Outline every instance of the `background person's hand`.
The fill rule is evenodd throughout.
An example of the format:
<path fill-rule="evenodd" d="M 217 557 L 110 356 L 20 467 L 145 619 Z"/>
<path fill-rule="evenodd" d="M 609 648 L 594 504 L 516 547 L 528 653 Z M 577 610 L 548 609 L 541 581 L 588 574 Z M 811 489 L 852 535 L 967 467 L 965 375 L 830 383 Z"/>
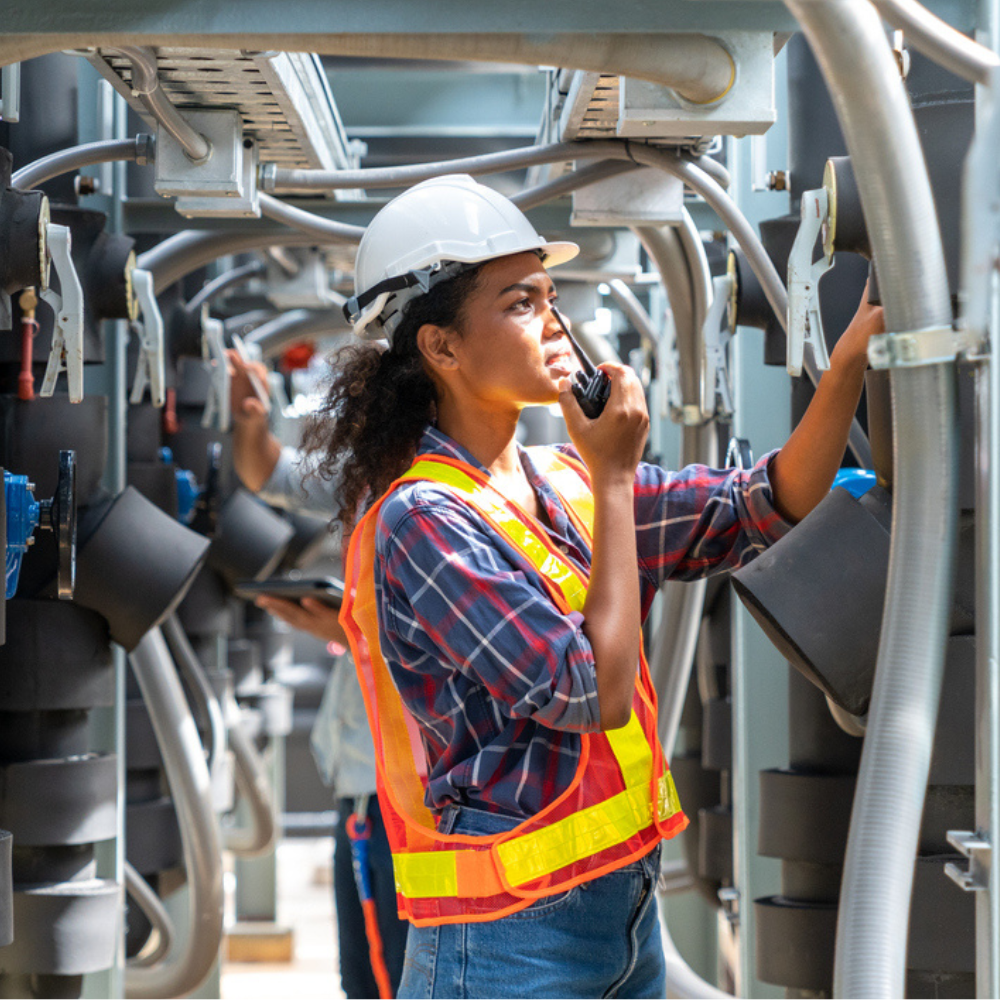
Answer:
<path fill-rule="evenodd" d="M 254 602 L 257 606 L 297 629 L 327 642 L 334 642 L 341 646 L 347 647 L 347 635 L 339 621 L 339 610 L 314 598 L 304 598 L 298 602 L 261 594 Z"/>
<path fill-rule="evenodd" d="M 236 472 L 245 486 L 253 492 L 259 491 L 269 479 L 276 465 L 281 452 L 280 444 L 270 432 L 267 410 L 259 397 L 250 377 L 251 370 L 263 386 L 268 386 L 268 370 L 262 363 L 244 361 L 235 350 L 229 349 L 226 353 L 230 377 L 230 403 L 233 419 L 233 459 Z"/>
<path fill-rule="evenodd" d="M 265 423 L 267 414 L 265 405 L 259 398 L 251 377 L 251 371 L 261 386 L 268 387 L 269 377 L 267 367 L 259 362 L 249 362 L 242 359 L 235 349 L 227 349 L 226 354 L 231 381 L 230 394 L 231 411 L 235 421 Z"/>

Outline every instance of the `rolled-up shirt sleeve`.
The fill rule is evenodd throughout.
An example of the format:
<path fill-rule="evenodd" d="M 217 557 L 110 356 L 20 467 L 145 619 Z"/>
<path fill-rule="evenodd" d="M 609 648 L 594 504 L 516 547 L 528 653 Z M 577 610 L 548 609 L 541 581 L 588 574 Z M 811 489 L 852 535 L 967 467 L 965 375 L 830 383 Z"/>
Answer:
<path fill-rule="evenodd" d="M 775 509 L 768 471 L 776 450 L 762 457 L 751 469 L 716 469 L 694 464 L 674 473 L 649 464 L 640 466 L 636 476 L 635 499 L 639 567 L 657 586 L 668 578 L 689 580 L 740 567 L 786 534 L 793 527 Z"/>
<path fill-rule="evenodd" d="M 380 518 L 376 580 L 379 592 L 384 652 L 396 665 L 397 684 L 408 663 L 420 668 L 402 680 L 416 696 L 421 672 L 431 660 L 441 670 L 458 672 L 467 679 L 486 688 L 501 712 L 513 719 L 531 719 L 551 729 L 582 733 L 601 729 L 593 653 L 582 631 L 582 615 L 561 613 L 544 590 L 524 573 L 504 542 L 470 507 L 425 483 L 417 487 L 421 500 L 389 498 Z"/>

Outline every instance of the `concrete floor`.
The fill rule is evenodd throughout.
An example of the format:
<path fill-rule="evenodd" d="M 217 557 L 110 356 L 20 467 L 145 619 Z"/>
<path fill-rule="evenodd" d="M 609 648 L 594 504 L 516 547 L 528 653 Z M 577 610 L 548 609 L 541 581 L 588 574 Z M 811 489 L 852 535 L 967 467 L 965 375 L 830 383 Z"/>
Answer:
<path fill-rule="evenodd" d="M 289 964 L 228 962 L 223 965 L 221 983 L 221 1000 L 305 1000 L 341 998 L 335 916 L 332 899 L 331 870 L 332 838 L 295 838 L 282 841 L 278 848 L 278 923 L 292 928 L 294 933 L 294 961 Z"/>

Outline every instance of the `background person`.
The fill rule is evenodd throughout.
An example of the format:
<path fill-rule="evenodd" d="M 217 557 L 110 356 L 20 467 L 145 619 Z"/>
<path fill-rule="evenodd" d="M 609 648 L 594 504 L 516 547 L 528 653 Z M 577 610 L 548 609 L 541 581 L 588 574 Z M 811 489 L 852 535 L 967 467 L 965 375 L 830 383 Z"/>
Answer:
<path fill-rule="evenodd" d="M 347 649 L 347 637 L 338 619 L 339 611 L 311 597 L 299 602 L 261 595 L 254 603 L 293 627 L 325 641 L 333 663 L 311 736 L 311 745 L 323 781 L 333 789 L 339 819 L 334 834 L 333 887 L 337 921 L 342 989 L 348 998 L 372 998 L 380 995 L 371 960 L 362 907 L 355 880 L 347 821 L 359 806 L 372 825 L 368 846 L 368 862 L 385 964 L 394 994 L 401 976 L 408 924 L 397 917 L 391 855 L 376 793 L 374 750 L 356 670 Z M 269 429 L 268 416 L 249 379 L 251 368 L 264 385 L 268 384 L 265 366 L 244 363 L 235 352 L 229 352 L 232 378 L 233 440 L 234 467 L 244 485 L 274 506 L 306 510 L 332 519 L 337 511 L 332 484 L 309 475 L 309 464 L 296 449 L 281 446 Z"/>

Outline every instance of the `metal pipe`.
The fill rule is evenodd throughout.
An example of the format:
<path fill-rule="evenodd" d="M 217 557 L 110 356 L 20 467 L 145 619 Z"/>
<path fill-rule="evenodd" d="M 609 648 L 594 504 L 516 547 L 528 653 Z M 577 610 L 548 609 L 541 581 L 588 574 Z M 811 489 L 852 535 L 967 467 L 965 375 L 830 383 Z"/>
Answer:
<path fill-rule="evenodd" d="M 264 359 L 273 357 L 280 353 L 285 346 L 310 335 L 337 333 L 350 333 L 350 328 L 340 311 L 335 309 L 324 312 L 300 309 L 285 312 L 273 320 L 262 324 L 244 337 L 246 344 L 259 346 Z"/>
<path fill-rule="evenodd" d="M 209 733 L 210 745 L 208 754 L 209 770 L 214 782 L 221 766 L 226 746 L 226 724 L 221 704 L 207 677 L 204 668 L 190 643 L 177 615 L 173 613 L 164 620 L 162 630 L 175 662 L 195 701 Z"/>
<path fill-rule="evenodd" d="M 243 229 L 234 231 L 217 231 L 185 230 L 167 238 L 138 256 L 138 266 L 153 273 L 155 290 L 157 295 L 190 273 L 222 256 L 247 251 L 260 250 L 270 245 L 289 246 L 313 246 L 317 242 L 315 237 L 296 230 Z"/>
<path fill-rule="evenodd" d="M 273 163 L 262 167 L 262 190 L 271 193 L 326 191 L 345 189 L 405 188 L 422 181 L 449 174 L 460 173 L 478 176 L 528 168 L 532 166 L 586 159 L 630 159 L 629 144 L 616 140 L 592 140 L 579 142 L 553 143 L 442 161 L 394 167 L 333 171 L 276 167 Z"/>
<path fill-rule="evenodd" d="M 693 280 L 688 258 L 675 227 L 634 227 L 634 231 L 659 272 L 672 311 L 677 332 L 678 366 L 682 400 L 701 406 L 701 384 L 702 356 L 693 333 L 695 326 L 695 297 Z M 688 331 L 688 335 L 682 335 L 682 331 Z"/>
<path fill-rule="evenodd" d="M 938 708 L 949 614 L 956 527 L 955 469 L 957 430 L 953 363 L 891 370 L 895 430 L 893 532 L 887 588 L 876 674 L 848 842 L 838 918 L 834 995 L 844 997 L 896 997 L 904 995 L 908 925 L 915 860 Z M 907 332 L 951 324 L 950 294 L 934 204 L 919 140 L 902 82 L 876 10 L 865 0 L 841 0 L 834 4 L 785 0 L 807 35 L 832 95 L 855 171 L 877 264 L 887 330 Z"/>
<path fill-rule="evenodd" d="M 985 85 L 989 83 L 991 71 L 1000 66 L 1000 60 L 996 53 L 956 29 L 915 0 L 871 0 L 883 19 L 893 28 L 904 32 L 907 41 L 918 51 L 950 72 L 970 82 Z"/>
<path fill-rule="evenodd" d="M 196 312 L 204 305 L 210 302 L 225 291 L 245 282 L 262 273 L 266 270 L 266 265 L 261 261 L 252 261 L 246 264 L 234 268 L 219 275 L 204 285 L 189 301 L 185 306 L 186 311 L 192 313 Z"/>
<path fill-rule="evenodd" d="M 610 293 L 619 307 L 639 334 L 641 339 L 649 351 L 656 352 L 659 341 L 659 335 L 655 328 L 652 320 L 645 308 L 628 285 L 621 279 L 616 278 L 607 283 Z"/>
<path fill-rule="evenodd" d="M 674 227 L 635 227 L 635 231 L 660 274 L 674 316 L 678 347 L 682 404 L 687 412 L 701 412 L 702 324 L 696 321 L 696 313 L 707 309 L 707 261 L 704 269 L 696 247 L 682 239 Z M 708 581 L 704 579 L 692 582 L 667 581 L 662 588 L 660 619 L 650 658 L 650 667 L 659 707 L 658 735 L 668 760 L 672 753 L 691 676 Z M 687 963 L 676 948 L 668 927 L 662 926 L 667 995 L 685 998 L 730 998 L 728 994 L 705 981 Z M 683 429 L 681 463 L 704 462 L 711 465 L 716 461 L 716 433 L 713 421 Z M 702 255 L 705 249 L 695 233 Z"/>
<path fill-rule="evenodd" d="M 689 211 L 682 209 L 682 224 L 678 228 L 678 232 L 684 252 L 688 260 L 692 284 L 694 307 L 694 323 L 697 329 L 699 357 L 704 355 L 703 328 L 711 302 L 713 285 L 711 273 L 704 244 Z"/>
<path fill-rule="evenodd" d="M 105 140 L 88 143 L 55 152 L 26 165 L 14 173 L 11 182 L 13 188 L 32 189 L 58 176 L 75 171 L 87 166 L 119 161 L 132 161 L 144 165 L 153 162 L 155 143 L 153 135 L 140 134 L 132 138 L 121 140 Z"/>
<path fill-rule="evenodd" d="M 155 946 L 147 952 L 145 948 L 136 956 L 128 961 L 130 966 L 147 966 L 159 963 L 173 947 L 175 935 L 173 923 L 159 896 L 142 876 L 126 859 L 123 863 L 125 877 L 126 891 L 149 921 L 156 936 Z"/>
<path fill-rule="evenodd" d="M 452 59 L 538 66 L 559 66 L 647 80 L 673 89 L 686 100 L 696 104 L 712 104 L 723 99 L 735 83 L 735 61 L 719 41 L 700 34 L 578 33 L 374 34 L 311 36 L 308 50 L 323 55 L 349 55 L 388 58 L 428 59 Z"/>
<path fill-rule="evenodd" d="M 226 849 L 241 857 L 251 857 L 266 853 L 273 847 L 276 838 L 277 826 L 274 798 L 267 776 L 265 763 L 243 728 L 239 718 L 239 708 L 231 698 L 228 706 L 229 724 L 229 742 L 235 758 L 237 784 L 250 813 L 250 821 L 247 827 L 227 827 L 223 829 L 224 844 Z"/>
<path fill-rule="evenodd" d="M 188 933 L 158 966 L 126 968 L 125 991 L 127 997 L 164 998 L 183 996 L 195 990 L 206 978 L 218 957 L 223 931 L 223 889 L 220 833 L 213 806 L 211 781 L 197 729 L 161 630 L 152 628 L 130 655 L 131 665 L 149 713 L 163 761 L 182 836 L 184 862 L 188 883 Z"/>
<path fill-rule="evenodd" d="M 207 161 L 212 154 L 212 146 L 209 140 L 190 125 L 162 90 L 159 77 L 156 53 L 151 46 L 121 46 L 114 49 L 130 60 L 132 70 L 130 87 L 132 91 L 139 99 L 148 112 L 157 122 L 181 147 L 186 156 L 195 163 Z"/>
<path fill-rule="evenodd" d="M 318 215 L 303 210 L 264 193 L 260 193 L 259 198 L 262 214 L 271 219 L 283 223 L 301 231 L 323 242 L 359 242 L 365 231 L 365 227 L 357 226 L 326 219 Z"/>
<path fill-rule="evenodd" d="M 589 185 L 636 169 L 637 165 L 625 160 L 605 160 L 588 164 L 552 181 L 525 189 L 512 196 L 510 200 L 523 211 L 525 211 Z"/>

